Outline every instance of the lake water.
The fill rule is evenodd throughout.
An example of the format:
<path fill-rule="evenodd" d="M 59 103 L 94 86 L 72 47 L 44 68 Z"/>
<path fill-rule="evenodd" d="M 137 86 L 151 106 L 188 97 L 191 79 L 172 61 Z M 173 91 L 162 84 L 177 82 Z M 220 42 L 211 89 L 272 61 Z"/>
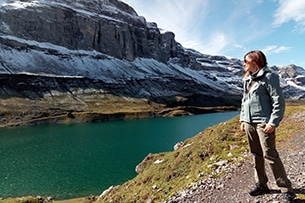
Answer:
<path fill-rule="evenodd" d="M 169 118 L 162 118 L 82 124 L 68 125 L 49 125 L 0 129 L 0 198 L 34 195 L 51 196 L 57 199 L 64 199 L 85 196 L 92 194 L 97 195 L 112 185 L 118 185 L 136 176 L 135 167 L 144 159 L 147 154 L 172 151 L 175 144 L 195 135 L 206 128 L 234 117 L 239 112 L 218 113 Z"/>

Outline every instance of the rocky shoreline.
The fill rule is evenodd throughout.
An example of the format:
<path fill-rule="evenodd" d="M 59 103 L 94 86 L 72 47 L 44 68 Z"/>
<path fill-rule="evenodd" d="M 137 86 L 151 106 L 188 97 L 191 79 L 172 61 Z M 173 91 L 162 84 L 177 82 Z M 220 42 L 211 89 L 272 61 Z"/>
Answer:
<path fill-rule="evenodd" d="M 47 100 L 56 101 L 58 98 L 45 98 L 42 100 L 31 100 L 24 98 L 4 99 L 0 99 L 0 128 L 6 127 L 29 126 L 33 125 L 50 124 L 84 123 L 93 122 L 103 122 L 119 120 L 124 120 L 139 119 L 161 117 L 168 117 L 192 115 L 231 111 L 236 111 L 240 108 L 234 106 L 204 107 L 196 106 L 187 106 L 167 107 L 167 105 L 150 102 L 144 99 L 135 99 L 129 98 L 129 101 L 124 100 L 114 97 L 116 101 L 113 102 L 113 106 L 107 106 L 102 104 L 106 102 L 104 101 L 103 95 L 97 95 L 94 100 L 90 99 L 87 95 L 77 95 L 78 103 L 71 101 L 72 99 L 67 95 L 61 95 L 61 99 L 65 100 L 66 104 L 55 103 L 51 103 Z M 89 103 L 94 103 L 93 105 Z"/>

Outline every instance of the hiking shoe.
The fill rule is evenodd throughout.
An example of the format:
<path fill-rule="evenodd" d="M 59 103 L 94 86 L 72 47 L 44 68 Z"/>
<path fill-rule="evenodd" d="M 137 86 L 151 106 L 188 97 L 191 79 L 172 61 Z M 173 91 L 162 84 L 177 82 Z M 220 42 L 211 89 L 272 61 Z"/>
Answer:
<path fill-rule="evenodd" d="M 294 202 L 294 198 L 296 197 L 295 193 L 291 192 L 287 192 L 283 193 L 283 202 L 286 203 L 293 203 Z"/>
<path fill-rule="evenodd" d="M 268 186 L 261 186 L 258 182 L 256 185 L 255 183 L 255 187 L 248 193 L 252 196 L 256 196 L 264 194 L 268 192 L 269 190 Z"/>

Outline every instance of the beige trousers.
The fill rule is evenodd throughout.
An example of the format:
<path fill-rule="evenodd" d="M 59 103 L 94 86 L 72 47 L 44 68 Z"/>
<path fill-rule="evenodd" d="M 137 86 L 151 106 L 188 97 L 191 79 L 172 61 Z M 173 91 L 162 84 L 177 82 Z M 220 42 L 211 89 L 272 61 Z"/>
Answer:
<path fill-rule="evenodd" d="M 262 131 L 266 125 L 265 123 L 253 124 L 245 123 L 245 131 L 247 135 L 250 149 L 250 151 L 253 155 L 254 165 L 254 171 L 255 181 L 263 186 L 267 186 L 268 178 L 266 174 L 265 166 L 265 162 L 268 163 L 276 181 L 277 185 L 281 190 L 281 192 L 291 192 L 293 191 L 290 180 L 287 177 L 285 169 L 282 162 L 276 149 L 275 133 L 267 134 Z"/>

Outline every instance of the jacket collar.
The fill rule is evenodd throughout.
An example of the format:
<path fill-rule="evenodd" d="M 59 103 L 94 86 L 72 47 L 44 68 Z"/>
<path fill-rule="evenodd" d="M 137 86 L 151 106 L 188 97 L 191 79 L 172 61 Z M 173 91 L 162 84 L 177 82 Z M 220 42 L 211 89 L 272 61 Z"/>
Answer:
<path fill-rule="evenodd" d="M 269 71 L 268 67 L 266 65 L 265 67 L 259 70 L 252 74 L 251 75 L 251 79 L 254 81 L 256 81 L 262 78 L 266 73 L 267 72 Z"/>

